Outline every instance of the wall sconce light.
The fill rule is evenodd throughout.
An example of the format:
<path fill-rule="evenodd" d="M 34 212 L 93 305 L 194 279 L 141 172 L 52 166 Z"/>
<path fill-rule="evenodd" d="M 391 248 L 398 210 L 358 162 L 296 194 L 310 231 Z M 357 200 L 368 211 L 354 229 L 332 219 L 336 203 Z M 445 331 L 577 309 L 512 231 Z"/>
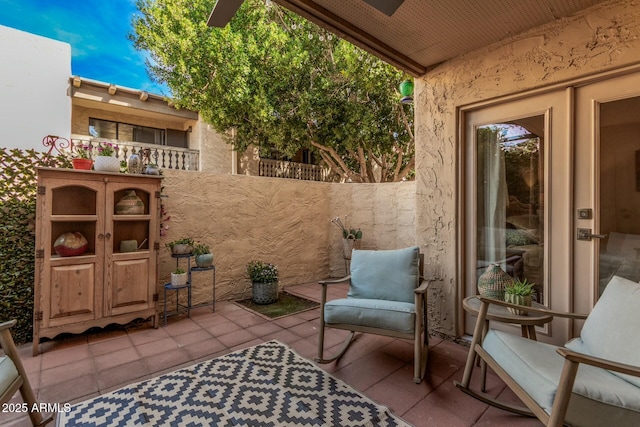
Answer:
<path fill-rule="evenodd" d="M 406 104 L 413 104 L 413 99 L 414 85 L 411 80 L 408 79 L 404 81 L 399 85 L 399 90 L 402 96 L 401 103 Z"/>

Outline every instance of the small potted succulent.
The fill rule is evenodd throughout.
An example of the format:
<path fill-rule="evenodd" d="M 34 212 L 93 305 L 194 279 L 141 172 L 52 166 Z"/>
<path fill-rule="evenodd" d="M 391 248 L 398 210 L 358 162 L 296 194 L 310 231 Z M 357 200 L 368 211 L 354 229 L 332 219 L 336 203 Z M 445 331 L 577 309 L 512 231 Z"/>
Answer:
<path fill-rule="evenodd" d="M 523 306 L 532 306 L 532 295 L 534 291 L 534 283 L 529 283 L 526 278 L 522 280 L 517 278 L 515 278 L 512 283 L 506 285 L 504 291 L 505 292 L 504 299 L 506 302 Z M 508 306 L 508 310 L 513 314 L 520 315 L 527 315 L 526 311 L 516 309 Z"/>
<path fill-rule="evenodd" d="M 195 257 L 195 262 L 197 267 L 202 268 L 207 268 L 212 266 L 213 260 L 213 256 L 208 245 L 200 242 L 194 244 L 192 253 Z"/>
<path fill-rule="evenodd" d="M 188 237 L 189 238 L 183 238 L 175 240 L 166 244 L 166 247 L 170 248 L 172 254 L 177 255 L 183 255 L 192 253 L 193 249 L 194 241 L 192 238 Z"/>
<path fill-rule="evenodd" d="M 171 274 L 171 285 L 175 287 L 183 286 L 187 284 L 187 275 L 188 275 L 186 271 L 180 268 L 175 269 Z"/>
<path fill-rule="evenodd" d="M 252 260 L 245 266 L 252 283 L 252 299 L 255 304 L 270 304 L 276 302 L 278 299 L 278 269 L 275 265 L 256 260 Z"/>

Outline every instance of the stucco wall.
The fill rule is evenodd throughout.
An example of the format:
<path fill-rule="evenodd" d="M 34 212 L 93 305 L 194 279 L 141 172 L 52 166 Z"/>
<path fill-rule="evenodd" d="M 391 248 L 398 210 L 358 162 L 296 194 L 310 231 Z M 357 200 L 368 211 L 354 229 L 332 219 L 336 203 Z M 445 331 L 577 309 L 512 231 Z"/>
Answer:
<path fill-rule="evenodd" d="M 352 224 L 364 230 L 364 248 L 388 249 L 413 245 L 415 241 L 413 220 L 415 185 L 411 182 L 376 185 L 372 184 L 339 184 L 200 172 L 164 170 L 164 185 L 167 198 L 164 203 L 171 219 L 167 222 L 169 229 L 163 243 L 190 236 L 211 246 L 217 271 L 216 296 L 218 300 L 250 296 L 250 283 L 244 268 L 248 260 L 257 259 L 276 264 L 280 272 L 280 286 L 286 286 L 314 281 L 329 277 L 340 277 L 344 275 L 340 231 L 330 221 L 331 217 L 350 215 Z M 193 298 L 196 305 L 211 300 L 210 274 L 202 273 L 194 276 Z M 170 273 L 176 266 L 166 246 L 160 245 L 160 283 L 168 282 Z"/>
<path fill-rule="evenodd" d="M 435 276 L 440 279 L 431 287 L 429 309 L 430 329 L 449 335 L 458 334 L 456 319 L 460 305 L 460 285 L 457 273 L 457 230 L 458 226 L 457 205 L 459 190 L 457 179 L 460 166 L 457 161 L 459 140 L 458 135 L 457 108 L 471 103 L 520 92 L 640 62 L 640 4 L 635 0 L 605 2 L 573 17 L 560 20 L 440 65 L 416 81 L 416 165 L 417 171 L 416 194 L 416 236 Z"/>
<path fill-rule="evenodd" d="M 70 132 L 71 103 L 67 94 L 68 78 L 71 73 L 71 46 L 67 43 L 46 38 L 0 25 L 0 103 L 0 127 L 3 133 L 3 145 L 9 148 L 32 149 L 45 152 L 42 141 L 46 135 L 57 135 L 69 138 Z"/>
<path fill-rule="evenodd" d="M 190 139 L 194 140 L 190 148 L 196 149 L 200 150 L 200 170 L 207 172 L 232 173 L 233 150 L 232 145 L 227 144 L 223 136 L 215 131 L 212 126 L 199 119 L 197 123 L 193 128 Z"/>

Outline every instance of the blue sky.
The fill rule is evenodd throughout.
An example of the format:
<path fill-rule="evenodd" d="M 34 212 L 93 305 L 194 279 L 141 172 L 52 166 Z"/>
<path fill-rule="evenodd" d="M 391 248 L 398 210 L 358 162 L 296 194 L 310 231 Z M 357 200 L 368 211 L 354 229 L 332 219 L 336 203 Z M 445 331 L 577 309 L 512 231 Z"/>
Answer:
<path fill-rule="evenodd" d="M 0 24 L 38 35 L 69 43 L 72 51 L 72 74 L 95 80 L 164 95 L 170 94 L 168 89 L 152 81 L 147 72 L 145 64 L 146 53 L 135 50 L 132 42 L 127 39 L 127 35 L 132 32 L 132 18 L 137 12 L 134 0 L 0 0 Z"/>

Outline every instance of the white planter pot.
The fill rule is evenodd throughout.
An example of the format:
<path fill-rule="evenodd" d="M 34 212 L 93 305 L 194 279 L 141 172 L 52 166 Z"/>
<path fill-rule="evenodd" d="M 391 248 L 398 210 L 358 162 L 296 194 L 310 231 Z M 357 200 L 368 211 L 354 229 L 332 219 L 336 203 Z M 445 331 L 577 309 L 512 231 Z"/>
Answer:
<path fill-rule="evenodd" d="M 183 286 L 187 284 L 187 272 L 180 274 L 171 273 L 171 285 L 175 287 L 179 286 Z"/>
<path fill-rule="evenodd" d="M 120 162 L 117 157 L 105 156 L 96 156 L 94 160 L 94 170 L 98 171 L 113 172 L 120 172 Z"/>

